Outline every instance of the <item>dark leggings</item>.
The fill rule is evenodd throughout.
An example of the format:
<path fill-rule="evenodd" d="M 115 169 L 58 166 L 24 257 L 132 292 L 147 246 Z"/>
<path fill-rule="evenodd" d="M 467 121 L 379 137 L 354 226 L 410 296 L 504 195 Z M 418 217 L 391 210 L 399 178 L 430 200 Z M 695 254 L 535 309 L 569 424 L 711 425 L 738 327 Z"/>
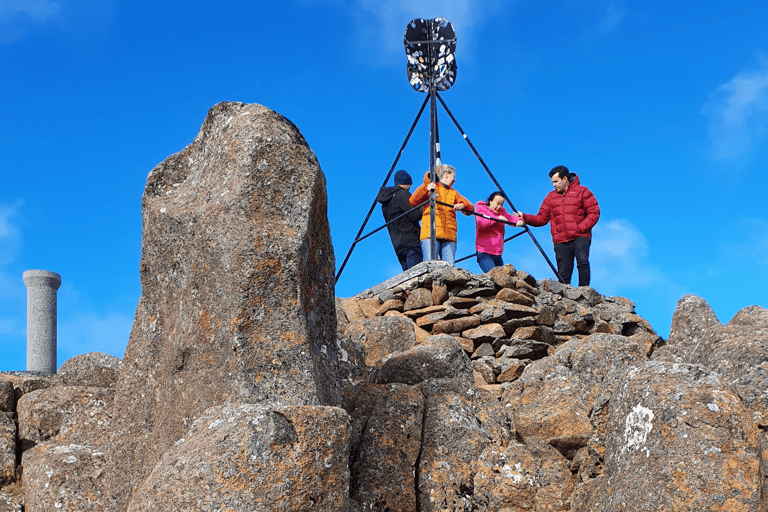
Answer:
<path fill-rule="evenodd" d="M 589 286 L 590 280 L 590 274 L 589 253 L 591 242 L 591 238 L 580 237 L 570 241 L 553 245 L 554 249 L 558 268 L 558 272 L 565 283 L 570 284 L 573 271 L 574 259 L 575 257 L 579 279 L 579 286 Z"/>

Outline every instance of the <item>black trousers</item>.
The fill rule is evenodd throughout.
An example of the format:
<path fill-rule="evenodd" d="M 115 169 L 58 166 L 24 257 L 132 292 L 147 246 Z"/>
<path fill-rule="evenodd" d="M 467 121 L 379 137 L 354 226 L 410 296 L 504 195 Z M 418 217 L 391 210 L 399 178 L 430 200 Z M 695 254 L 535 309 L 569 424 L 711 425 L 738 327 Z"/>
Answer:
<path fill-rule="evenodd" d="M 574 260 L 575 258 L 579 279 L 579 286 L 589 286 L 591 274 L 589 260 L 589 253 L 591 242 L 591 238 L 580 237 L 570 241 L 554 245 L 557 265 L 560 276 L 566 284 L 570 284 L 573 272 Z"/>

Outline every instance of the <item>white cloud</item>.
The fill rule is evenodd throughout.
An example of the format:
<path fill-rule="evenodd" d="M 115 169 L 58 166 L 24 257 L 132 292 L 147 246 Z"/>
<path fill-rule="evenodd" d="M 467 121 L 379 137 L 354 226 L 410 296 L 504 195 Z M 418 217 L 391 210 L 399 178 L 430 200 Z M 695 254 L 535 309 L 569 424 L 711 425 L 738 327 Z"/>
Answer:
<path fill-rule="evenodd" d="M 7 43 L 19 40 L 27 35 L 27 25 L 49 23 L 58 19 L 62 10 L 61 3 L 47 0 L 3 0 L 0 4 L 0 43 Z"/>
<path fill-rule="evenodd" d="M 768 142 L 768 60 L 763 52 L 758 52 L 756 62 L 752 68 L 741 72 L 728 82 L 719 86 L 711 96 L 702 112 L 710 116 L 709 135 L 709 149 L 711 158 L 720 161 L 727 161 L 738 166 L 742 166 L 749 162 L 754 151 Z"/>

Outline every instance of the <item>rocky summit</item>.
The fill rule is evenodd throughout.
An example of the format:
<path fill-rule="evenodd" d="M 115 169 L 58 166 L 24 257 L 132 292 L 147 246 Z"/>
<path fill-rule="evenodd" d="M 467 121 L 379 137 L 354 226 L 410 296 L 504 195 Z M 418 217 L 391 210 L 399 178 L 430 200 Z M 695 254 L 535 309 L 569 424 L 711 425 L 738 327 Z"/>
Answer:
<path fill-rule="evenodd" d="M 722 325 L 704 299 L 689 295 L 679 300 L 667 341 L 658 336 L 628 298 L 604 296 L 591 287 L 576 288 L 533 276 L 509 264 L 480 275 L 440 262 L 427 262 L 351 298 L 336 298 L 325 179 L 317 161 L 296 126 L 260 104 L 221 103 L 212 108 L 194 142 L 150 171 L 143 199 L 142 292 L 125 356 L 121 359 L 95 352 L 66 360 L 56 376 L 0 373 L 0 511 L 252 511 L 509 512 L 552 511 L 768 511 L 768 465 L 762 456 L 768 445 L 768 309 L 751 305 Z"/>

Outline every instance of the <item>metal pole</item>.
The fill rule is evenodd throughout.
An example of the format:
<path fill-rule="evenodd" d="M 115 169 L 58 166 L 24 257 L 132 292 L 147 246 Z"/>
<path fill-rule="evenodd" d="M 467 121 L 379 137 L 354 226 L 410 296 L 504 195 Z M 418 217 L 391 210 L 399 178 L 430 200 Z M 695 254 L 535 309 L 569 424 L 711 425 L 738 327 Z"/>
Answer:
<path fill-rule="evenodd" d="M 436 107 L 434 82 L 431 82 L 430 87 L 431 108 L 430 117 L 430 178 L 433 183 L 438 181 L 435 170 L 437 155 L 437 124 Z M 436 241 L 436 189 L 430 192 L 430 260 L 437 260 Z"/>
<path fill-rule="evenodd" d="M 463 137 L 466 141 L 500 192 L 502 193 L 509 203 L 513 211 L 518 211 L 512 203 L 512 201 L 495 178 L 470 140 L 439 94 L 436 93 L 437 97 Z M 532 233 L 527 224 L 523 226 L 524 228 L 554 273 L 560 282 L 565 284 L 564 281 Z"/>

